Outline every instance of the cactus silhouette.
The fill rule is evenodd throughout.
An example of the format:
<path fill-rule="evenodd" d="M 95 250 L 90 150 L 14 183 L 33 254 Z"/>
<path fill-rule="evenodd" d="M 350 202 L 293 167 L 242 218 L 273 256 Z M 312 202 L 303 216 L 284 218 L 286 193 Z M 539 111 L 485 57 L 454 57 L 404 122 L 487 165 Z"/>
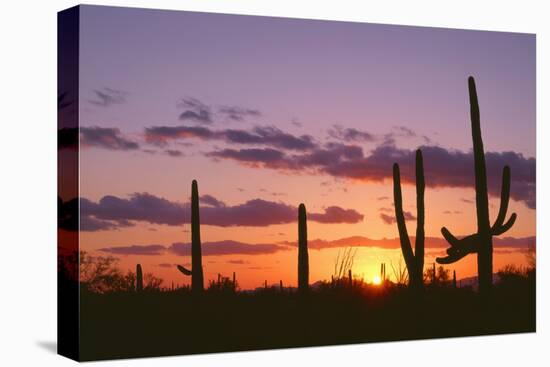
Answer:
<path fill-rule="evenodd" d="M 423 288 L 424 247 L 425 238 L 424 225 L 425 218 L 424 213 L 424 197 L 425 185 L 422 152 L 418 149 L 416 152 L 416 193 L 417 215 L 417 223 L 414 254 L 408 234 L 402 204 L 402 197 L 399 165 L 394 162 L 393 169 L 394 199 L 395 213 L 396 221 L 399 233 L 401 247 L 403 255 L 409 275 L 409 287 L 419 289 Z"/>
<path fill-rule="evenodd" d="M 204 289 L 203 273 L 201 248 L 200 227 L 199 202 L 198 185 L 196 180 L 192 180 L 191 210 L 191 223 L 192 245 L 191 253 L 192 257 L 192 269 L 190 270 L 180 265 L 177 265 L 178 270 L 187 276 L 191 275 L 191 288 L 193 293 L 201 293 Z"/>
<path fill-rule="evenodd" d="M 143 290 L 143 274 L 141 264 L 137 264 L 136 269 L 136 291 L 138 292 L 142 292 Z"/>
<path fill-rule="evenodd" d="M 473 234 L 460 239 L 455 236 L 445 227 L 440 230 L 451 247 L 447 249 L 447 256 L 435 259 L 439 264 L 448 264 L 456 262 L 471 253 L 477 253 L 479 293 L 487 293 L 492 287 L 493 263 L 492 265 L 493 249 L 492 238 L 508 231 L 513 225 L 517 217 L 514 212 L 505 223 L 510 195 L 510 169 L 508 165 L 503 168 L 500 207 L 497 217 L 492 226 L 490 225 L 486 166 L 480 123 L 480 114 L 475 81 L 470 75 L 468 82 L 474 162 L 477 222 L 477 232 Z"/>
<path fill-rule="evenodd" d="M 298 291 L 302 293 L 307 291 L 309 287 L 309 266 L 308 251 L 307 228 L 307 218 L 305 205 L 303 203 L 299 205 L 298 214 Z"/>

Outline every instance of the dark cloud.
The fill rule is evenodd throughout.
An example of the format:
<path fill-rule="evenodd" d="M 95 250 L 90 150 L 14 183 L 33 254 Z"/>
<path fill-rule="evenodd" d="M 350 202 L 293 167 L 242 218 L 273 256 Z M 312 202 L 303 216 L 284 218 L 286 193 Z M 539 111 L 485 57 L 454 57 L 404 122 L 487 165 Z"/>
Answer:
<path fill-rule="evenodd" d="M 340 125 L 334 125 L 327 132 L 329 136 L 334 139 L 339 140 L 346 142 L 360 143 L 365 142 L 370 142 L 375 141 L 376 138 L 373 134 L 353 128 L 345 128 Z"/>
<path fill-rule="evenodd" d="M 206 242 L 201 245 L 202 256 L 238 255 L 257 255 L 272 254 L 276 252 L 289 250 L 288 246 L 273 244 L 250 244 L 228 240 L 223 241 L 213 242 Z M 191 256 L 191 243 L 174 243 L 169 249 L 169 251 L 175 254 L 183 256 Z"/>
<path fill-rule="evenodd" d="M 166 263 L 161 263 L 157 265 L 158 267 L 169 268 L 174 267 L 174 264 Z"/>
<path fill-rule="evenodd" d="M 391 199 L 387 196 L 379 196 L 381 197 L 377 197 L 378 202 L 379 201 L 387 200 Z"/>
<path fill-rule="evenodd" d="M 89 100 L 89 103 L 102 107 L 107 107 L 111 106 L 115 104 L 122 104 L 126 102 L 126 97 L 128 93 L 123 91 L 110 88 L 103 88 L 99 90 L 93 90 L 96 99 L 92 100 Z"/>
<path fill-rule="evenodd" d="M 80 204 L 81 212 L 81 223 L 85 223 L 80 230 L 87 231 L 106 230 L 129 226 L 135 221 L 143 221 L 151 224 L 180 225 L 190 222 L 190 202 L 184 203 L 172 202 L 147 193 L 136 193 L 127 198 L 120 198 L 113 196 L 105 196 L 96 203 L 82 197 Z M 290 223 L 297 221 L 297 208 L 280 202 L 273 202 L 260 199 L 254 199 L 238 205 L 229 206 L 209 195 L 204 195 L 200 198 L 202 203 L 208 206 L 201 206 L 201 224 L 225 227 L 234 226 L 252 226 L 256 227 Z M 322 213 L 309 213 L 310 220 L 325 223 L 356 223 L 361 221 L 364 216 L 353 210 L 348 210 L 335 206 L 330 206 Z"/>
<path fill-rule="evenodd" d="M 225 116 L 230 120 L 237 121 L 242 121 L 249 117 L 260 117 L 261 113 L 259 110 L 240 107 L 238 106 L 221 106 L 218 110 L 219 113 Z"/>
<path fill-rule="evenodd" d="M 199 100 L 195 98 L 184 98 L 178 103 L 178 107 L 185 109 L 179 116 L 180 120 L 196 122 L 200 123 L 209 124 L 213 122 L 211 108 Z"/>
<path fill-rule="evenodd" d="M 83 146 L 87 146 L 98 147 L 113 150 L 134 150 L 139 149 L 139 145 L 137 143 L 127 139 L 123 136 L 118 128 L 104 128 L 95 126 L 93 127 L 80 127 L 80 135 L 81 139 L 80 141 Z"/>
<path fill-rule="evenodd" d="M 161 245 L 133 245 L 129 246 L 125 246 L 115 247 L 102 248 L 98 250 L 100 251 L 108 253 L 115 255 L 147 255 L 145 256 L 159 255 L 165 252 L 166 248 Z"/>
<path fill-rule="evenodd" d="M 218 207 L 217 208 L 226 206 L 224 202 L 221 201 L 210 195 L 202 195 L 200 198 L 200 203 L 214 207 Z"/>
<path fill-rule="evenodd" d="M 301 154 L 292 154 L 274 149 L 237 150 L 228 149 L 205 153 L 207 156 L 223 159 L 231 159 L 253 167 L 262 167 L 280 170 L 305 172 L 330 175 L 334 177 L 356 180 L 379 182 L 392 178 L 392 164 L 399 163 L 403 182 L 409 184 L 415 184 L 415 150 L 400 149 L 391 144 L 383 144 L 374 149 L 369 155 L 365 155 L 359 146 L 332 143 Z M 529 208 L 535 208 L 535 170 L 536 162 L 534 158 L 526 158 L 522 154 L 513 152 L 486 152 L 486 158 L 489 194 L 495 197 L 500 197 L 500 190 L 502 170 L 505 165 L 510 165 L 512 181 L 511 194 L 513 199 L 524 202 Z M 448 187 L 473 188 L 474 183 L 473 170 L 473 156 L 471 151 L 467 153 L 434 146 L 422 146 L 424 161 L 426 185 L 430 187 Z"/>
<path fill-rule="evenodd" d="M 197 139 L 205 141 L 223 141 L 230 144 L 251 145 L 256 145 L 272 147 L 282 149 L 302 151 L 313 149 L 316 145 L 312 137 L 308 135 L 296 136 L 292 135 L 272 126 L 259 126 L 255 127 L 251 130 L 227 129 L 223 130 L 214 130 L 204 127 L 182 126 L 155 126 L 146 128 L 145 133 L 146 141 L 152 144 L 162 146 L 171 141 L 186 139 Z"/>
<path fill-rule="evenodd" d="M 166 154 L 171 157 L 180 157 L 184 156 L 184 153 L 182 151 L 178 150 L 171 149 L 167 149 L 163 152 Z"/>
<path fill-rule="evenodd" d="M 307 215 L 308 219 L 321 223 L 358 223 L 364 220 L 364 216 L 353 209 L 344 209 L 336 206 L 332 206 L 324 209 L 324 213 L 312 213 Z"/>
<path fill-rule="evenodd" d="M 392 224 L 396 223 L 396 219 L 394 215 L 389 215 L 384 213 L 380 213 L 380 218 L 387 224 Z M 407 211 L 404 211 L 404 214 L 405 220 L 415 220 L 416 218 L 413 214 Z"/>
<path fill-rule="evenodd" d="M 288 161 L 284 153 L 278 150 L 267 148 L 251 148 L 249 149 L 225 149 L 206 153 L 206 156 L 217 159 L 230 159 L 249 166 L 256 167 L 264 166 L 269 168 L 282 169 L 291 169 L 292 162 Z"/>

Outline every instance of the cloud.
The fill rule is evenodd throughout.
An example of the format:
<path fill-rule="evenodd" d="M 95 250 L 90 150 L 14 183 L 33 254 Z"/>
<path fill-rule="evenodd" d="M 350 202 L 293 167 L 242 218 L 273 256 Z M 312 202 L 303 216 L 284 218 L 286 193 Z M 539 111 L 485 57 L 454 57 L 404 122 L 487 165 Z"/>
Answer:
<path fill-rule="evenodd" d="M 178 150 L 171 149 L 167 149 L 163 152 L 166 154 L 171 157 L 180 157 L 184 156 L 184 153 L 182 151 Z"/>
<path fill-rule="evenodd" d="M 227 149 L 204 153 L 206 156 L 237 161 L 247 166 L 267 168 L 285 171 L 296 171 L 370 182 L 381 182 L 392 178 L 392 163 L 399 163 L 403 183 L 415 184 L 415 150 L 400 149 L 391 144 L 383 144 L 377 147 L 368 155 L 364 155 L 362 148 L 358 146 L 332 143 L 301 154 L 289 153 L 275 149 L 265 149 L 245 150 Z M 500 197 L 502 168 L 506 165 L 510 165 L 512 178 L 511 197 L 516 200 L 522 201 L 530 208 L 535 208 L 535 169 L 536 163 L 535 158 L 526 158 L 521 153 L 509 152 L 486 152 L 486 158 L 489 194 L 494 197 Z M 427 187 L 440 187 L 473 188 L 474 184 L 472 152 L 465 152 L 434 146 L 422 146 L 426 183 Z"/>
<path fill-rule="evenodd" d="M 229 240 L 211 242 L 203 242 L 201 246 L 202 256 L 249 255 L 268 255 L 283 251 L 290 251 L 297 247 L 297 241 L 284 241 L 277 243 L 260 243 L 252 244 Z M 308 241 L 308 247 L 313 250 L 321 250 L 329 248 L 362 247 L 395 250 L 400 250 L 400 241 L 399 237 L 387 239 L 372 239 L 361 236 L 352 236 L 335 240 L 312 239 Z M 191 243 L 174 243 L 168 246 L 158 245 L 139 245 L 106 247 L 99 250 L 110 254 L 118 255 L 158 256 L 170 254 L 180 256 L 191 257 Z M 536 242 L 536 238 L 532 236 L 519 238 L 507 237 L 494 239 L 495 253 L 503 253 L 503 251 L 524 251 Z M 450 246 L 443 238 L 433 237 L 426 237 L 425 244 L 428 254 L 438 254 Z M 239 265 L 250 263 L 241 259 L 227 260 L 228 263 Z M 174 264 L 164 263 L 157 265 L 163 267 L 170 267 Z M 414 242 L 414 235 L 410 240 Z"/>
<path fill-rule="evenodd" d="M 336 206 L 332 206 L 324 209 L 324 213 L 312 213 L 307 215 L 308 219 L 321 223 L 349 223 L 353 224 L 363 221 L 364 217 L 363 215 L 352 209 L 344 209 Z"/>
<path fill-rule="evenodd" d="M 166 248 L 161 245 L 133 245 L 129 246 L 110 247 L 98 249 L 100 251 L 108 253 L 115 255 L 144 255 L 146 256 L 159 255 L 165 252 Z"/>
<path fill-rule="evenodd" d="M 380 218 L 388 225 L 396 223 L 396 219 L 394 215 L 389 215 L 384 213 L 380 213 Z M 413 214 L 407 211 L 404 211 L 404 214 L 405 220 L 415 220 L 416 218 Z"/>
<path fill-rule="evenodd" d="M 357 143 L 366 142 L 370 142 L 375 141 L 376 138 L 373 134 L 353 128 L 345 128 L 340 125 L 334 125 L 327 132 L 329 136 L 334 139 L 346 142 L 353 142 Z"/>
<path fill-rule="evenodd" d="M 184 110 L 179 117 L 180 120 L 196 122 L 205 124 L 209 124 L 213 122 L 211 108 L 203 103 L 199 100 L 195 98 L 184 98 L 178 103 L 178 107 L 183 108 Z"/>
<path fill-rule="evenodd" d="M 226 262 L 230 264 L 241 265 L 250 264 L 250 262 L 249 261 L 239 260 L 229 260 Z"/>
<path fill-rule="evenodd" d="M 292 162 L 288 161 L 284 153 L 278 150 L 269 148 L 250 148 L 248 149 L 225 149 L 206 153 L 205 156 L 217 159 L 228 159 L 233 160 L 245 165 L 253 167 L 263 167 L 278 169 L 292 169 Z"/>
<path fill-rule="evenodd" d="M 221 201 L 210 195 L 206 194 L 207 195 L 202 195 L 200 198 L 200 203 L 211 206 L 219 208 L 220 207 L 224 207 L 226 206 L 224 202 Z"/>
<path fill-rule="evenodd" d="M 296 127 L 302 127 L 303 125 L 297 118 L 294 118 L 291 120 L 291 124 Z"/>
<path fill-rule="evenodd" d="M 168 268 L 174 267 L 174 264 L 166 263 L 160 263 L 156 265 L 159 267 Z"/>
<path fill-rule="evenodd" d="M 81 139 L 80 142 L 82 146 L 95 147 L 103 148 L 113 150 L 134 150 L 139 149 L 139 145 L 135 142 L 129 140 L 122 136 L 120 130 L 117 128 L 105 128 L 95 126 L 91 127 L 80 127 L 80 135 Z"/>
<path fill-rule="evenodd" d="M 190 223 L 190 203 L 173 202 L 147 193 L 134 193 L 128 198 L 119 198 L 115 196 L 105 196 L 97 202 L 82 198 L 80 202 L 81 214 L 81 223 L 85 223 L 80 230 L 89 231 L 108 230 L 132 225 L 133 221 L 141 221 L 153 224 L 160 224 L 176 226 Z M 200 201 L 208 206 L 202 206 L 200 212 L 202 224 L 224 227 L 237 226 L 248 226 L 257 227 L 297 222 L 297 207 L 278 202 L 274 202 L 261 199 L 253 199 L 241 204 L 230 206 L 226 205 L 221 201 L 209 195 L 203 195 Z M 335 206 L 330 206 L 322 213 L 308 213 L 310 220 L 325 223 L 357 223 L 363 219 L 363 215 L 351 209 L 345 209 Z"/>
<path fill-rule="evenodd" d="M 259 110 L 240 107 L 238 106 L 221 106 L 218 110 L 219 113 L 225 116 L 230 120 L 241 122 L 248 117 L 260 117 L 261 113 Z"/>
<path fill-rule="evenodd" d="M 353 236 L 331 241 L 320 239 L 308 240 L 308 248 L 318 250 L 329 248 L 360 247 L 364 247 L 386 249 L 400 249 L 400 241 L 399 237 L 392 238 L 374 239 L 361 236 Z M 522 237 L 518 238 L 508 237 L 502 238 L 493 238 L 495 249 L 507 248 L 508 249 L 523 250 L 534 243 L 536 239 L 535 237 Z M 440 249 L 444 250 L 450 246 L 444 238 L 436 237 L 425 237 L 425 247 L 428 249 Z M 280 244 L 296 247 L 297 241 L 284 241 Z M 411 235 L 411 240 L 414 244 L 415 237 Z M 463 236 L 459 236 L 461 239 Z"/>
<path fill-rule="evenodd" d="M 229 144 L 252 145 L 257 145 L 282 149 L 303 151 L 315 148 L 316 144 L 311 136 L 307 135 L 295 136 L 272 126 L 257 126 L 250 130 L 233 129 L 217 130 L 212 130 L 206 127 L 186 126 L 154 126 L 145 129 L 145 138 L 148 143 L 163 146 L 170 142 L 185 139 L 197 139 L 205 141 L 222 141 Z"/>
<path fill-rule="evenodd" d="M 117 104 L 122 104 L 126 102 L 126 97 L 128 93 L 123 91 L 105 87 L 99 90 L 93 90 L 96 100 L 88 100 L 91 104 L 102 107 L 108 107 Z"/>
<path fill-rule="evenodd" d="M 288 246 L 276 244 L 250 244 L 228 240 L 212 242 L 204 242 L 201 247 L 202 256 L 240 255 L 257 255 L 272 254 L 281 251 L 289 250 Z M 175 243 L 170 246 L 169 251 L 177 255 L 184 256 L 191 256 L 191 243 Z"/>

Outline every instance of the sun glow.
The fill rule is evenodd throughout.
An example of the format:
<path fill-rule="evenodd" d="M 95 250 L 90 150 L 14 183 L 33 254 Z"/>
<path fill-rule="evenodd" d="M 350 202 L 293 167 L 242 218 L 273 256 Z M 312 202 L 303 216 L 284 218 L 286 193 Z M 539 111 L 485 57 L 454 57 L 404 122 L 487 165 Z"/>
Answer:
<path fill-rule="evenodd" d="M 380 276 L 377 275 L 376 277 L 375 275 L 372 281 L 373 284 L 376 285 L 380 285 L 382 282 Z"/>

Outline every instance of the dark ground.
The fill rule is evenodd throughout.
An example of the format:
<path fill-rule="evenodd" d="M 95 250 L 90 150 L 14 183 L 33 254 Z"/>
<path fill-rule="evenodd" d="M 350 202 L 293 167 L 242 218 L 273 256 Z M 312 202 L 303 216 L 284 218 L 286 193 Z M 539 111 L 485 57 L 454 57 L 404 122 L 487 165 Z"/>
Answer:
<path fill-rule="evenodd" d="M 405 289 L 393 286 L 312 290 L 308 296 L 269 290 L 252 294 L 207 292 L 201 297 L 193 297 L 188 291 L 103 294 L 81 293 L 81 360 L 109 359 L 299 347 L 434 338 L 530 332 L 535 332 L 535 281 L 524 280 L 495 287 L 491 296 L 485 298 L 468 289 L 457 289 L 450 287 L 428 287 L 420 296 Z"/>

